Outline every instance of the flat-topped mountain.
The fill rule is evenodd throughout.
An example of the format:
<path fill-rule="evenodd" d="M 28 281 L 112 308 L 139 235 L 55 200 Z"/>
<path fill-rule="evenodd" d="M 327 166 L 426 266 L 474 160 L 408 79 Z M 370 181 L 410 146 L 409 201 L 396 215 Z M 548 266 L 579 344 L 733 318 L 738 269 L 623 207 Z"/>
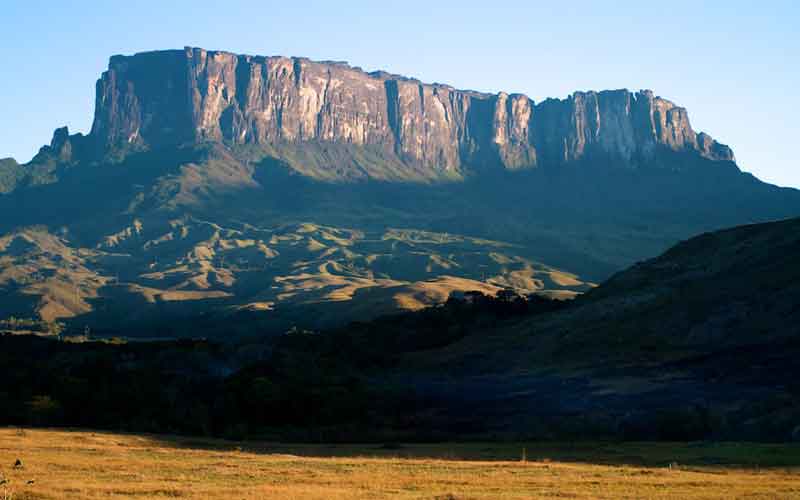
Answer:
<path fill-rule="evenodd" d="M 693 152 L 713 160 L 733 160 L 731 149 L 692 129 L 686 110 L 646 90 L 634 93 L 628 91 L 578 92 L 563 100 L 549 99 L 537 104 L 523 94 L 488 94 L 461 90 L 380 72 L 367 73 L 342 63 L 316 62 L 301 58 L 248 56 L 189 48 L 111 57 L 109 67 L 97 83 L 96 112 L 90 136 L 93 146 L 105 152 L 136 147 L 151 147 L 209 140 L 243 144 L 318 141 L 378 147 L 407 163 L 449 173 L 471 168 L 525 168 L 557 165 L 597 153 L 635 164 L 652 157 L 658 148 Z"/>
<path fill-rule="evenodd" d="M 730 149 L 691 127 L 686 110 L 648 91 L 577 92 L 566 98 L 534 102 L 525 95 L 466 91 L 382 72 L 369 73 L 341 62 L 316 62 L 301 58 L 250 56 L 190 48 L 113 57 L 98 82 L 94 121 L 89 134 L 72 134 L 63 126 L 28 164 L 0 159 L 0 316 L 105 327 L 124 318 L 139 318 L 151 325 L 175 314 L 256 310 L 266 319 L 317 320 L 303 308 L 325 309 L 325 319 L 357 319 L 361 313 L 441 303 L 449 291 L 514 289 L 520 292 L 573 296 L 636 261 L 656 255 L 679 240 L 703 231 L 800 215 L 800 192 L 766 184 L 740 170 Z M 304 228 L 308 223 L 333 239 L 300 230 L 276 247 L 270 240 L 287 228 Z M 434 235 L 426 243 L 411 235 Z M 349 240 L 337 234 L 367 235 Z"/>

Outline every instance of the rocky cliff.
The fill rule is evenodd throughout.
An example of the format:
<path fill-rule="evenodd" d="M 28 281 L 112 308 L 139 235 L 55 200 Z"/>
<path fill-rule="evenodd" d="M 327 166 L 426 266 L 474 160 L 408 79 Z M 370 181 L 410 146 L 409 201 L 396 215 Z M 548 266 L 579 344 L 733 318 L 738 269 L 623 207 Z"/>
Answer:
<path fill-rule="evenodd" d="M 105 152 L 133 147 L 150 147 L 208 140 L 260 144 L 324 142 L 381 147 L 407 164 L 445 171 L 501 167 L 510 169 L 556 165 L 599 154 L 633 165 L 652 156 L 659 148 L 693 152 L 713 160 L 733 160 L 732 151 L 704 134 L 693 132 L 686 110 L 647 91 L 633 93 L 626 90 L 576 93 L 563 100 L 549 99 L 537 104 L 524 95 L 500 93 L 496 95 L 454 89 L 381 72 L 368 73 L 340 62 L 316 62 L 301 58 L 250 56 L 191 48 L 111 57 L 109 68 L 97 83 L 96 112 L 90 136 L 94 146 Z M 70 154 L 62 149 L 57 154 Z"/>

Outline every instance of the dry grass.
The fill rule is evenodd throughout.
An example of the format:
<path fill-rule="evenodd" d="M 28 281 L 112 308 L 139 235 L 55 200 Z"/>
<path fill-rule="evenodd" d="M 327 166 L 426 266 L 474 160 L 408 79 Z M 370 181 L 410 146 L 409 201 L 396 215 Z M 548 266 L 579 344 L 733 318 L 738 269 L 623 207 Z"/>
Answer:
<path fill-rule="evenodd" d="M 471 291 L 479 291 L 488 295 L 496 295 L 501 288 L 480 281 L 452 276 L 443 275 L 431 280 L 412 283 L 400 288 L 394 295 L 394 300 L 398 308 L 406 310 L 419 310 L 429 306 L 446 302 L 451 293 L 458 291 L 464 292 Z"/>
<path fill-rule="evenodd" d="M 797 467 L 798 447 L 723 445 L 704 445 L 695 449 L 690 445 L 527 445 L 527 462 L 520 462 L 521 445 L 419 445 L 398 447 L 305 445 L 295 446 L 248 443 L 241 445 L 220 441 L 104 433 L 5 429 L 0 430 L 0 473 L 11 482 L 0 487 L 0 499 L 99 498 L 190 498 L 371 499 L 378 498 L 423 499 L 622 498 L 800 498 L 800 478 Z M 696 462 L 708 453 L 723 461 L 742 456 L 750 464 L 755 457 L 772 457 L 777 467 L 730 465 L 684 465 L 661 463 L 667 455 Z M 25 463 L 21 470 L 11 467 L 18 457 Z M 651 449 L 654 453 L 648 457 L 637 455 Z"/>

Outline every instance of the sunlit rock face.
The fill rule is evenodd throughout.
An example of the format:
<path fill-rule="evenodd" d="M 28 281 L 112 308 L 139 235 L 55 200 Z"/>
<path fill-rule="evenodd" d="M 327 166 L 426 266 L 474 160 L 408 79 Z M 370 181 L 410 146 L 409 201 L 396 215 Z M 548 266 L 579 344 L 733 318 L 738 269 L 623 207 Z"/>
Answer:
<path fill-rule="evenodd" d="M 653 155 L 659 148 L 691 152 L 713 160 L 734 160 L 731 150 L 705 134 L 693 132 L 686 110 L 647 91 L 633 93 L 626 90 L 575 93 L 565 99 L 549 99 L 537 104 L 523 94 L 489 94 L 461 90 L 381 72 L 368 73 L 339 62 L 316 62 L 301 58 L 250 56 L 192 48 L 113 57 L 97 84 L 96 112 L 91 137 L 102 152 L 132 146 L 152 147 L 201 141 L 224 141 L 240 144 L 269 144 L 314 141 L 378 147 L 396 155 L 409 165 L 445 171 L 488 168 L 512 169 L 553 166 L 600 154 L 633 166 Z"/>

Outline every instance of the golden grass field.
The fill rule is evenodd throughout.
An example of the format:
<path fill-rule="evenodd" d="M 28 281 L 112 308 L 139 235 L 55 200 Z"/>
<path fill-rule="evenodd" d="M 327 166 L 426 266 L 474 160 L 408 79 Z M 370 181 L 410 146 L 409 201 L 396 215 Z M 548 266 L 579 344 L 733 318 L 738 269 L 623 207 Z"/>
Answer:
<path fill-rule="evenodd" d="M 497 499 L 560 498 L 597 499 L 648 498 L 663 499 L 800 498 L 800 446 L 702 443 L 677 444 L 545 443 L 528 445 L 484 443 L 385 446 L 377 445 L 275 445 L 267 443 L 235 443 L 216 440 L 82 431 L 5 429 L 0 429 L 0 475 L 9 482 L 0 486 L 0 500 L 80 498 L 103 499 L 111 498 L 286 499 Z M 12 467 L 18 458 L 24 463 L 22 468 Z M 527 460 L 521 460 L 524 446 Z"/>

